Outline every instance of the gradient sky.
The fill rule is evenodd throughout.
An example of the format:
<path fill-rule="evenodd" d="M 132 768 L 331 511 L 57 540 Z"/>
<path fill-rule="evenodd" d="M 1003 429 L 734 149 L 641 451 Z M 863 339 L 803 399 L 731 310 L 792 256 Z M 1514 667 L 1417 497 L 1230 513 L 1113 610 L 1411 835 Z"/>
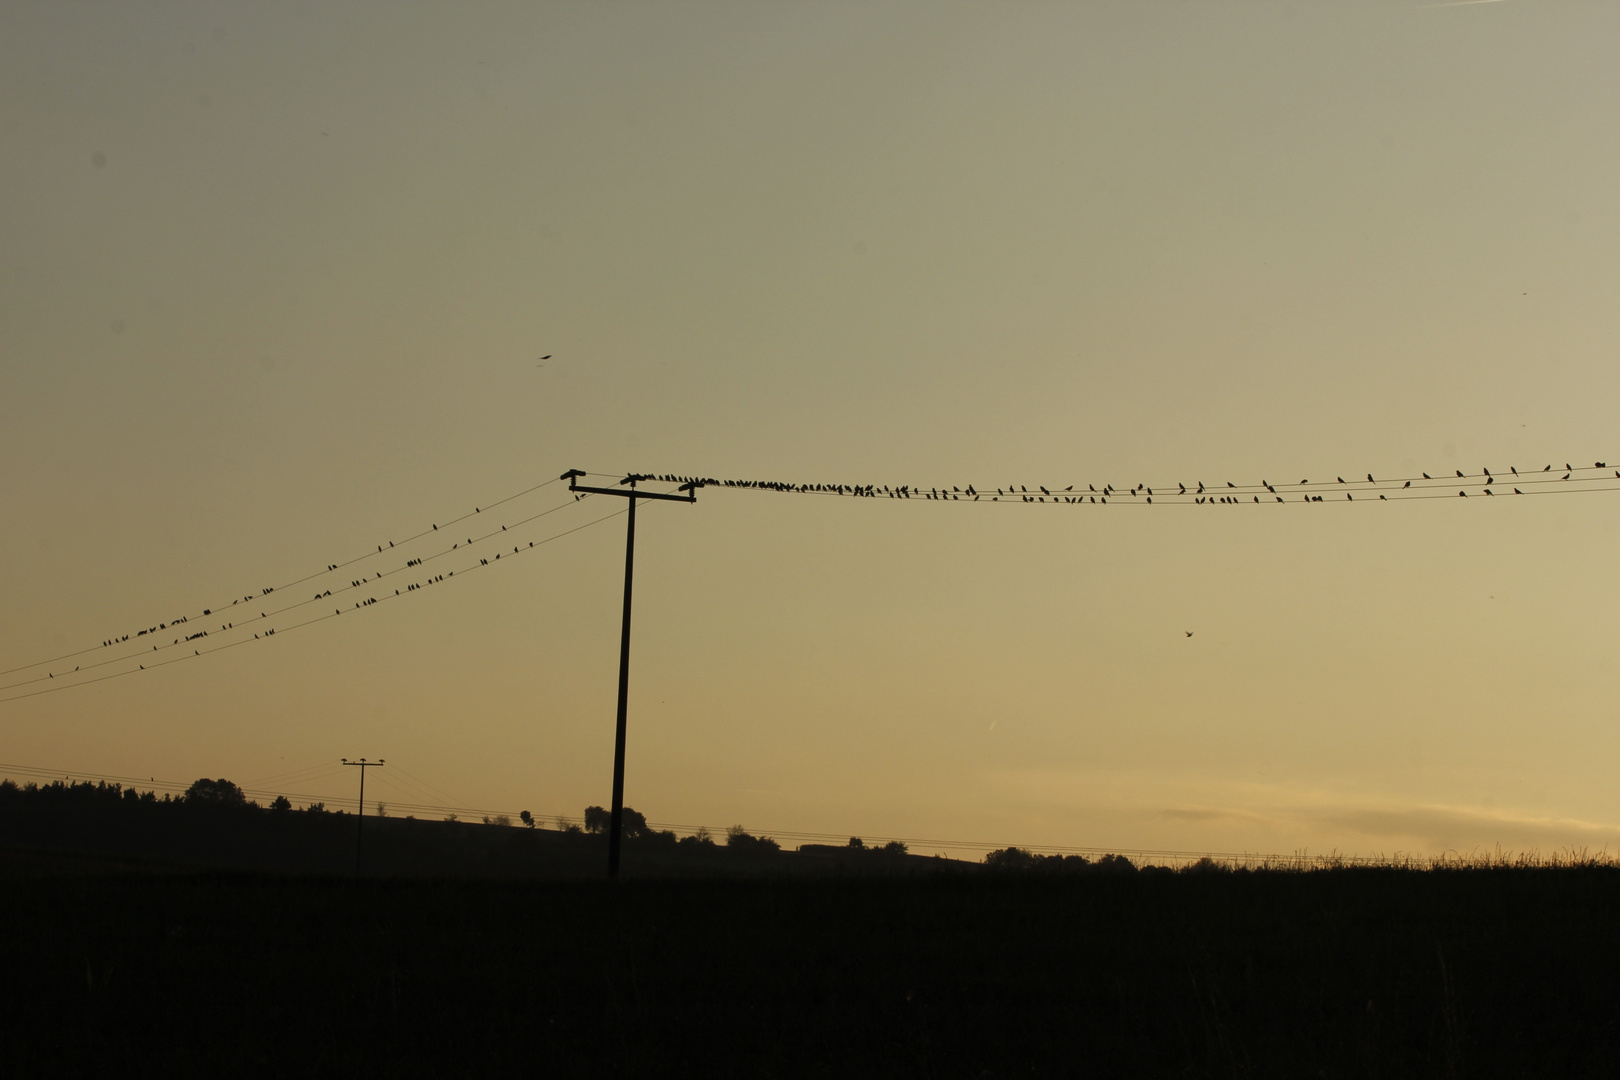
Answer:
<path fill-rule="evenodd" d="M 96 4 L 12 0 L 0 21 L 0 668 L 38 660 L 319 569 L 575 468 L 885 484 L 1223 482 L 1620 460 L 1613 419 L 1620 386 L 1620 9 L 1609 3 L 1272 3 Z M 640 516 L 627 801 L 656 820 L 708 826 L 1097 847 L 1279 852 L 1620 848 L 1616 666 L 1620 494 L 1200 513 L 1171 507 L 1084 510 L 822 498 L 713 490 Z M 0 761 L 72 771 L 247 782 L 360 755 L 387 758 L 463 805 L 558 815 L 608 801 L 623 554 L 622 517 L 483 573 L 238 650 L 0 707 Z M 598 498 L 524 527 L 524 544 L 607 513 Z M 556 485 L 501 508 L 503 523 L 568 501 Z M 351 776 L 291 785 L 329 800 L 353 795 Z M 407 798 L 384 770 L 376 798 Z"/>

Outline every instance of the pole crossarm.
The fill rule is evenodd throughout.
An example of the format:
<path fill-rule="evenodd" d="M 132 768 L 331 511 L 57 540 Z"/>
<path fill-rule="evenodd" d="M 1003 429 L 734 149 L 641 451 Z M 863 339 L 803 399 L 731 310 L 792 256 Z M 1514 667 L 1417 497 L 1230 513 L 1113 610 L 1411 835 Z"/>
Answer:
<path fill-rule="evenodd" d="M 581 485 L 577 478 L 587 475 L 584 470 L 572 469 L 560 475 L 559 479 L 569 480 L 569 491 L 631 498 L 696 503 L 696 489 L 705 485 L 696 480 L 682 485 L 676 490 L 688 493 L 682 495 L 641 491 L 636 488 L 637 483 L 655 479 L 653 475 L 629 474 L 621 481 L 619 487 L 611 488 Z"/>
<path fill-rule="evenodd" d="M 695 491 L 687 495 L 680 495 L 665 493 L 656 493 L 633 489 L 607 488 L 570 484 L 570 491 L 585 493 L 631 497 L 640 500 L 663 500 L 696 503 Z"/>

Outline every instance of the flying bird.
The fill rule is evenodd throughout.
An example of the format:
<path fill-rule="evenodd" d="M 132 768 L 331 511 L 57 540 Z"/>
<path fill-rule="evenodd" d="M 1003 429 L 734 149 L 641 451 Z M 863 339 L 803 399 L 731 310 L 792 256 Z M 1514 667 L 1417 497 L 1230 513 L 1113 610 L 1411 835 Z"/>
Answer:
<path fill-rule="evenodd" d="M 1190 638 L 1194 632 L 1190 631 L 1185 631 L 1186 637 Z"/>

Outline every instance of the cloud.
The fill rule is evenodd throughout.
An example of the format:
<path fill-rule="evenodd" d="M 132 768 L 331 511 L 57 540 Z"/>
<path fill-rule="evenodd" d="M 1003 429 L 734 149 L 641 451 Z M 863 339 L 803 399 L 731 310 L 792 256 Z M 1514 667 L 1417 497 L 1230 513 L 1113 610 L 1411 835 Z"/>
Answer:
<path fill-rule="evenodd" d="M 1009 808 L 1017 807 L 1001 827 L 1029 832 L 1029 843 L 1130 846 L 1179 850 L 1328 851 L 1369 855 L 1388 853 L 1435 854 L 1500 849 L 1507 853 L 1577 849 L 1620 851 L 1620 824 L 1506 808 L 1459 805 L 1351 788 L 1296 783 L 1210 782 L 1206 778 L 1140 775 L 1131 772 L 1031 770 L 996 773 L 991 787 Z M 1185 797 L 1174 802 L 1163 800 L 1167 788 Z"/>

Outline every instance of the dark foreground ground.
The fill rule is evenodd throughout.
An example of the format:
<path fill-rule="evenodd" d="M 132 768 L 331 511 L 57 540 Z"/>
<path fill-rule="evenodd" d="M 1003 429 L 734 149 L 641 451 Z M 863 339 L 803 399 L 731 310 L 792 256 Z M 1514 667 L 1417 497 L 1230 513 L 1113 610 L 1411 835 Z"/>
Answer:
<path fill-rule="evenodd" d="M 7 1075 L 524 1076 L 666 1075 L 769 1076 L 1614 1076 L 1620 1073 L 1620 872 L 1606 869 L 1143 874 L 1050 879 L 989 874 L 870 878 L 490 882 L 106 872 L 108 864 L 12 854 L 11 875 L 0 879 L 0 1055 Z"/>

